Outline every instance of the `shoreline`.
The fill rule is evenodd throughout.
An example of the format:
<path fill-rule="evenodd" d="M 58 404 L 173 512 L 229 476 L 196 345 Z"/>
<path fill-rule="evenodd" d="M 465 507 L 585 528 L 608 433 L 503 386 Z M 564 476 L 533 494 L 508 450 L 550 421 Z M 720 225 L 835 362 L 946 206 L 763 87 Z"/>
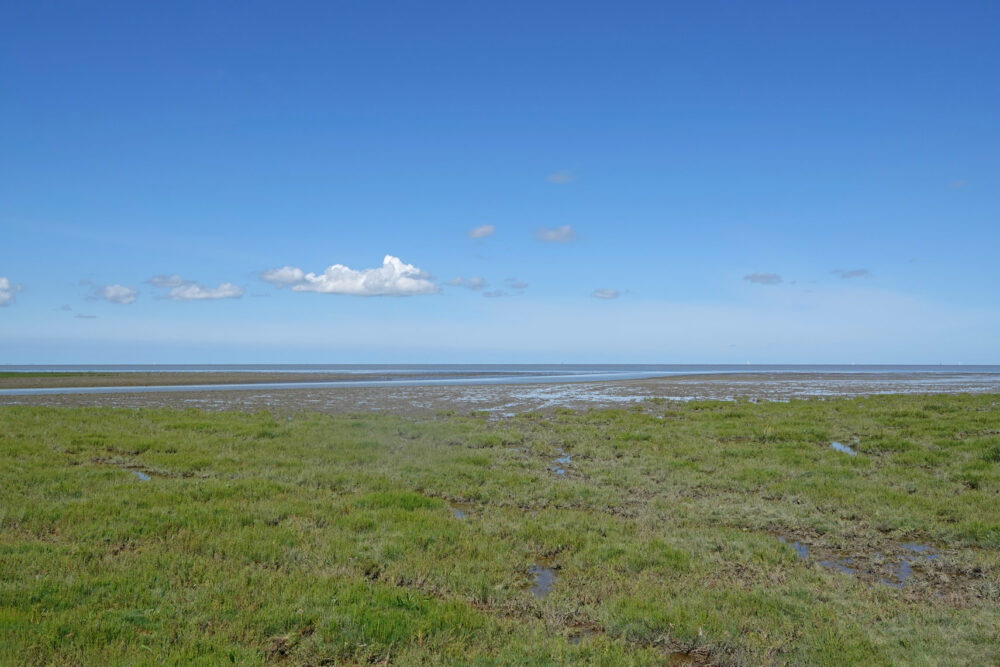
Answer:
<path fill-rule="evenodd" d="M 527 384 L 501 383 L 471 383 L 437 384 L 408 384 L 394 381 L 378 386 L 289 386 L 278 388 L 248 382 L 238 388 L 223 387 L 188 390 L 181 387 L 147 391 L 125 386 L 121 392 L 0 395 L 0 405 L 39 405 L 150 408 L 199 408 L 214 411 L 243 411 L 354 413 L 365 412 L 422 415 L 443 411 L 466 412 L 483 411 L 500 416 L 565 408 L 580 410 L 638 406 L 651 410 L 666 403 L 699 400 L 723 400 L 780 401 L 897 394 L 1000 394 L 1000 375 L 985 373 L 952 374 L 932 373 L 761 373 L 731 374 L 682 375 L 632 380 L 552 381 Z"/>

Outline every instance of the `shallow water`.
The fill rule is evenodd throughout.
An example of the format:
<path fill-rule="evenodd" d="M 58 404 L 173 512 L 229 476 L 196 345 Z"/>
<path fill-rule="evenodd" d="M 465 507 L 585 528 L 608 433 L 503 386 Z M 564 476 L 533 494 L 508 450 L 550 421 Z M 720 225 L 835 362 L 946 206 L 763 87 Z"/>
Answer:
<path fill-rule="evenodd" d="M 830 447 L 836 451 L 848 454 L 854 456 L 858 453 L 850 447 L 839 442 L 835 441 L 831 443 Z"/>
<path fill-rule="evenodd" d="M 549 594 L 556 580 L 556 576 L 554 570 L 548 567 L 536 564 L 529 568 L 529 573 L 532 577 L 532 586 L 530 590 L 531 594 L 536 598 L 544 598 Z"/>
<path fill-rule="evenodd" d="M 152 478 L 141 471 L 132 469 L 131 472 L 138 477 L 140 481 L 148 481 Z"/>

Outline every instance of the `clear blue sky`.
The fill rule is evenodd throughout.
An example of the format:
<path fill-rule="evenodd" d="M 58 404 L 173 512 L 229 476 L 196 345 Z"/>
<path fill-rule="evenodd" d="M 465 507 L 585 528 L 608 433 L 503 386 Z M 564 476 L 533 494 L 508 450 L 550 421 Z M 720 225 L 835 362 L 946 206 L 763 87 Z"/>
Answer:
<path fill-rule="evenodd" d="M 577 362 L 1000 363 L 1000 3 L 984 2 L 120 2 L 4 2 L 0 19 L 0 303 L 0 363 L 339 362 Z"/>

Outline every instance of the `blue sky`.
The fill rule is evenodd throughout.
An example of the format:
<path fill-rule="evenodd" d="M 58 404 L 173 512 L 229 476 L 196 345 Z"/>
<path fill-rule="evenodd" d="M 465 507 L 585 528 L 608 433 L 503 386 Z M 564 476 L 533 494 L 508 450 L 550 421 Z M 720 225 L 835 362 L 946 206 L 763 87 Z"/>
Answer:
<path fill-rule="evenodd" d="M 613 2 L 393 3 L 376 2 L 5 3 L 0 12 L 0 349 L 0 363 L 316 362 L 1000 363 L 1000 48 L 998 3 Z"/>

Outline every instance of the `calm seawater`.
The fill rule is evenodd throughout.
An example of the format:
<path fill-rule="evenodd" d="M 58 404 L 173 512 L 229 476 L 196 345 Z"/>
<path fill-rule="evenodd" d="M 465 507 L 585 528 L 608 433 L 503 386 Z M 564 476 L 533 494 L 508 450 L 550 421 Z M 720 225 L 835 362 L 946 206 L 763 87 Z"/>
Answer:
<path fill-rule="evenodd" d="M 618 373 L 633 373 L 671 375 L 699 373 L 723 374 L 745 372 L 806 373 L 937 373 L 1000 373 L 1000 365 L 847 365 L 693 364 L 411 364 L 246 364 L 92 365 L 0 365 L 0 372 L 227 372 L 272 372 L 370 374 L 387 374 L 494 373 L 500 375 L 517 374 L 558 375 Z"/>
<path fill-rule="evenodd" d="M 69 372 L 163 372 L 228 373 L 251 372 L 333 373 L 355 375 L 356 379 L 332 381 L 273 382 L 252 384 L 196 384 L 169 386 L 0 389 L 0 396 L 84 393 L 114 393 L 288 389 L 352 387 L 429 386 L 460 385 L 527 384 L 628 380 L 693 374 L 712 375 L 747 373 L 799 374 L 816 373 L 872 374 L 891 380 L 893 374 L 902 377 L 915 373 L 954 376 L 988 376 L 1000 386 L 1000 365 L 673 365 L 544 364 L 540 365 L 480 364 L 424 365 L 420 364 L 278 365 L 0 365 L 0 371 Z M 463 377 L 438 377 L 445 374 L 469 374 Z"/>

